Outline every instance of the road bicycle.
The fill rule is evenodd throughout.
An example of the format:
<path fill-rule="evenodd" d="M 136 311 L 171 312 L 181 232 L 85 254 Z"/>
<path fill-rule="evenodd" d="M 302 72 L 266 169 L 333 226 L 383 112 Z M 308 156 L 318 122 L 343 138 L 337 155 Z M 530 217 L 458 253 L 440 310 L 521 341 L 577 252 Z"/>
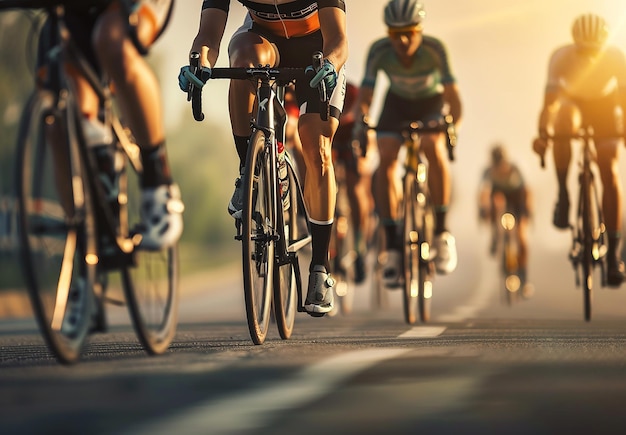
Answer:
<path fill-rule="evenodd" d="M 224 79 L 249 80 L 257 86 L 255 106 L 257 114 L 251 123 L 253 132 L 250 138 L 243 179 L 244 199 L 242 218 L 236 220 L 237 233 L 235 238 L 242 242 L 242 253 L 244 292 L 248 329 L 253 342 L 258 345 L 264 343 L 268 332 L 272 308 L 281 339 L 288 339 L 293 331 L 296 312 L 304 312 L 299 256 L 311 241 L 309 221 L 300 183 L 290 156 L 285 150 L 289 200 L 281 201 L 281 181 L 278 174 L 278 142 L 285 143 L 285 127 L 287 116 L 284 106 L 285 87 L 291 83 L 305 77 L 303 68 L 276 68 L 268 66 L 260 66 L 248 68 L 213 68 L 209 70 L 199 67 L 199 53 L 192 53 L 190 59 L 191 70 L 185 74 L 191 83 L 190 96 L 194 118 L 199 121 L 205 119 L 202 110 L 202 88 L 208 79 Z M 313 64 L 317 70 L 322 66 L 322 53 L 314 53 Z M 322 108 L 321 118 L 326 119 L 328 111 Z M 320 92 L 322 101 L 327 105 L 325 96 Z"/>
<path fill-rule="evenodd" d="M 65 6 L 73 3 L 66 1 L 1 1 L 0 8 L 41 9 L 48 24 L 43 29 L 43 40 L 48 42 L 44 56 L 46 76 L 43 84 L 38 82 L 23 111 L 18 131 L 16 192 L 18 197 L 20 254 L 24 278 L 38 325 L 49 348 L 61 363 L 72 363 L 78 361 L 90 333 L 106 331 L 105 303 L 126 304 L 137 336 L 148 354 L 162 354 L 169 346 L 176 331 L 178 311 L 178 246 L 156 251 L 136 249 L 141 237 L 138 230 L 140 199 L 138 180 L 142 171 L 141 157 L 131 132 L 117 115 L 109 83 L 98 76 L 77 47 L 65 22 Z M 84 76 L 100 99 L 100 120 L 109 129 L 112 139 L 110 146 L 96 150 L 88 145 L 75 91 L 65 73 L 68 64 Z M 110 157 L 111 167 L 103 170 L 98 163 L 103 154 Z M 119 271 L 118 284 L 108 276 Z M 35 25 L 33 31 L 41 30 Z"/>
<path fill-rule="evenodd" d="M 510 305 L 518 301 L 521 296 L 522 288 L 522 281 L 519 274 L 519 248 L 516 227 L 518 223 L 514 214 L 509 210 L 505 210 L 500 216 L 499 221 L 493 223 L 497 229 L 497 241 L 496 250 L 500 259 L 501 269 L 501 279 L 500 284 L 503 291 L 504 301 Z"/>
<path fill-rule="evenodd" d="M 580 130 L 577 134 L 567 135 L 549 135 L 545 132 L 540 133 L 541 137 L 547 140 L 580 140 L 579 173 L 578 180 L 579 186 L 578 199 L 574 224 L 569 224 L 572 234 L 572 242 L 569 257 L 576 274 L 576 285 L 583 289 L 583 314 L 586 321 L 591 320 L 592 310 L 594 268 L 599 267 L 601 274 L 600 284 L 603 288 L 607 283 L 606 254 L 608 250 L 606 230 L 596 178 L 598 176 L 595 164 L 596 149 L 593 128 L 589 126 Z M 545 168 L 545 163 L 542 157 L 541 165 Z"/>
<path fill-rule="evenodd" d="M 435 223 L 434 210 L 428 186 L 428 162 L 420 146 L 421 135 L 428 132 L 442 132 L 446 134 L 449 160 L 453 161 L 456 142 L 456 134 L 453 121 L 449 114 L 440 119 L 425 123 L 420 121 L 411 122 L 399 130 L 404 140 L 404 146 L 406 153 L 404 160 L 403 195 L 400 207 L 400 217 L 403 222 L 402 234 L 403 250 L 403 310 L 405 321 L 409 324 L 415 324 L 418 316 L 422 322 L 428 322 L 431 317 L 433 282 L 435 274 L 434 257 L 432 247 L 434 236 L 434 227 Z"/>

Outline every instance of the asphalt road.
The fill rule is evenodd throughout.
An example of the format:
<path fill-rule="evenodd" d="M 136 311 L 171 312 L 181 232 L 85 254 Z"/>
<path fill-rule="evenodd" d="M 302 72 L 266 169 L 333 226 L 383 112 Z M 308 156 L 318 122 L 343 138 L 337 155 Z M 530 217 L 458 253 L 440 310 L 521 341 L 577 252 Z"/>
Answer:
<path fill-rule="evenodd" d="M 512 306 L 503 304 L 497 286 L 496 264 L 458 241 L 462 260 L 457 271 L 449 277 L 438 277 L 435 283 L 432 323 L 412 326 L 403 323 L 399 293 L 390 291 L 388 308 L 372 309 L 369 284 L 359 287 L 353 315 L 318 319 L 299 314 L 292 339 L 284 341 L 273 330 L 264 346 L 252 345 L 246 327 L 237 265 L 210 276 L 184 278 L 179 331 L 167 355 L 148 358 L 137 342 L 123 309 L 114 307 L 110 311 L 111 331 L 93 337 L 80 364 L 70 367 L 61 366 L 51 358 L 30 318 L 0 320 L 0 434 L 174 434 L 196 434 L 387 433 L 495 433 L 499 434 L 622 433 L 626 432 L 626 291 L 599 289 L 595 296 L 593 321 L 582 321 L 582 296 L 574 285 L 573 273 L 564 253 L 556 249 L 536 252 L 531 263 L 536 290 L 533 297 Z"/>

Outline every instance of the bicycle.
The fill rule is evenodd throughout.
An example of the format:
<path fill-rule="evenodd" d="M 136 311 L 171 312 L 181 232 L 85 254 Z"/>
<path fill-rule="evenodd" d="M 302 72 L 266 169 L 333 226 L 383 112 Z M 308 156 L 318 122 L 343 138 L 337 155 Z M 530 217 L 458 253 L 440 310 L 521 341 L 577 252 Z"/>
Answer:
<path fill-rule="evenodd" d="M 138 231 L 140 198 L 137 186 L 142 167 L 139 149 L 130 130 L 126 128 L 114 109 L 113 98 L 108 81 L 101 79 L 75 45 L 65 22 L 65 8 L 71 1 L 16 1 L 1 1 L 0 8 L 41 9 L 50 24 L 42 30 L 50 43 L 45 56 L 48 75 L 43 86 L 36 86 L 23 111 L 18 131 L 16 192 L 18 196 L 20 255 L 25 282 L 39 328 L 48 346 L 59 362 L 70 364 L 79 359 L 90 332 L 106 332 L 105 302 L 123 305 L 124 301 L 106 295 L 114 290 L 107 277 L 113 272 L 120 272 L 124 296 L 137 337 L 149 355 L 161 354 L 167 350 L 176 332 L 178 309 L 178 246 L 158 251 L 144 251 L 136 248 L 140 240 Z M 100 118 L 110 131 L 113 141 L 106 151 L 112 157 L 113 167 L 106 171 L 101 169 L 94 149 L 87 145 L 75 93 L 65 74 L 64 65 L 69 63 L 83 75 L 100 99 Z M 65 326 L 71 320 L 74 327 Z"/>
<path fill-rule="evenodd" d="M 596 170 L 593 166 L 596 153 L 593 128 L 589 126 L 580 130 L 577 134 L 567 135 L 549 135 L 545 132 L 539 132 L 542 138 L 548 140 L 580 140 L 582 144 L 579 163 L 579 193 L 574 224 L 569 225 L 572 232 L 572 245 L 570 250 L 569 257 L 576 274 L 576 286 L 582 286 L 583 292 L 583 314 L 586 321 L 591 320 L 593 292 L 593 273 L 596 266 L 600 268 L 601 274 L 600 286 L 605 287 L 607 283 L 606 254 L 608 250 L 606 230 L 596 180 Z M 545 168 L 545 162 L 542 156 L 541 166 Z"/>
<path fill-rule="evenodd" d="M 428 163 L 420 147 L 420 135 L 427 132 L 445 132 L 447 139 L 449 160 L 454 161 L 454 149 L 456 145 L 456 134 L 451 116 L 447 115 L 441 119 L 426 123 L 419 121 L 411 122 L 399 131 L 403 135 L 406 153 L 404 164 L 405 172 L 403 178 L 403 196 L 400 207 L 400 215 L 403 221 L 402 239 L 403 243 L 403 310 L 405 321 L 410 324 L 415 324 L 418 316 L 423 323 L 431 320 L 432 282 L 435 275 L 434 257 L 431 252 L 434 236 L 434 210 L 428 187 Z"/>
<path fill-rule="evenodd" d="M 516 230 L 517 221 L 514 214 L 507 210 L 501 214 L 499 223 L 494 223 L 498 228 L 499 250 L 501 262 L 501 271 L 502 277 L 501 284 L 504 291 L 504 300 L 510 305 L 516 302 L 520 296 L 523 284 L 519 274 L 518 242 Z"/>
<path fill-rule="evenodd" d="M 299 180 L 289 155 L 285 150 L 289 201 L 281 202 L 281 181 L 278 175 L 278 142 L 285 142 L 284 131 L 287 116 L 283 105 L 285 86 L 305 77 L 303 68 L 276 68 L 268 66 L 260 66 L 248 68 L 211 68 L 210 73 L 199 66 L 199 53 L 192 53 L 190 57 L 191 70 L 185 74 L 192 84 L 189 94 L 194 118 L 198 121 L 205 119 L 202 110 L 202 88 L 209 79 L 225 79 L 250 80 L 257 85 L 256 101 L 257 113 L 251 124 L 253 131 L 251 135 L 243 178 L 244 200 L 242 218 L 236 220 L 237 233 L 235 239 L 242 242 L 242 257 L 244 280 L 244 295 L 248 328 L 252 341 L 258 345 L 263 344 L 268 332 L 272 308 L 281 339 L 290 339 L 294 326 L 296 312 L 304 312 L 300 267 L 298 254 L 311 242 L 309 221 Z M 314 53 L 313 64 L 318 70 L 322 64 L 322 53 Z M 323 120 L 329 113 L 323 109 L 321 115 Z M 320 95 L 322 101 L 327 102 L 325 96 Z"/>

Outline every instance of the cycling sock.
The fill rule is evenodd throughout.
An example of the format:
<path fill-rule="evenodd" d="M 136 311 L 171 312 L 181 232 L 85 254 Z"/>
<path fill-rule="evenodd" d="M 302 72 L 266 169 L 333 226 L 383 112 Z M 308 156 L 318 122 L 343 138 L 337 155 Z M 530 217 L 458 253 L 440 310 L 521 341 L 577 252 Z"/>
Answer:
<path fill-rule="evenodd" d="M 246 162 L 249 139 L 249 136 L 241 136 L 233 135 L 237 153 L 239 157 L 240 161 L 240 168 L 244 167 Z"/>
<path fill-rule="evenodd" d="M 160 144 L 147 148 L 142 148 L 141 152 L 143 169 L 143 173 L 141 179 L 141 184 L 142 188 L 156 187 L 164 184 L 168 185 L 172 184 L 172 179 L 169 166 L 167 160 L 165 142 L 161 142 Z"/>
<path fill-rule="evenodd" d="M 311 227 L 312 245 L 312 255 L 310 267 L 311 271 L 315 265 L 324 265 L 329 272 L 328 252 L 332 229 L 332 224 L 325 224 L 321 225 L 310 222 Z"/>
<path fill-rule="evenodd" d="M 435 234 L 440 234 L 446 230 L 446 218 L 448 206 L 442 205 L 435 207 Z"/>

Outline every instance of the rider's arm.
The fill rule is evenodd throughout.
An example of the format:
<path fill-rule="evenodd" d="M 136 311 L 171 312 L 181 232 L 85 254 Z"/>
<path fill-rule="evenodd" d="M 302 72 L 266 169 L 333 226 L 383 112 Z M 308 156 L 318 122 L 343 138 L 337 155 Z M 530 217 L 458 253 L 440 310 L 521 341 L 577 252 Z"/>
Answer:
<path fill-rule="evenodd" d="M 329 6 L 325 7 L 322 5 L 319 10 L 320 27 L 323 38 L 323 53 L 325 58 L 332 63 L 336 71 L 339 71 L 344 65 L 347 59 L 348 53 L 348 48 L 346 28 L 346 18 L 345 7 L 335 6 Z M 343 5 L 344 1 L 338 1 L 337 5 Z"/>
<path fill-rule="evenodd" d="M 370 108 L 372 103 L 374 93 L 374 89 L 370 87 L 361 85 L 357 100 L 353 110 L 355 120 L 360 120 L 364 119 L 368 124 Z"/>
<path fill-rule="evenodd" d="M 449 108 L 450 115 L 452 115 L 453 120 L 457 129 L 459 128 L 462 118 L 462 106 L 459 92 L 456 83 L 446 83 L 444 86 L 444 91 L 443 93 L 444 101 L 448 104 Z"/>
<path fill-rule="evenodd" d="M 543 105 L 540 114 L 538 124 L 538 131 L 541 132 L 545 131 L 552 126 L 555 114 L 558 110 L 559 107 L 560 87 L 559 83 L 561 75 L 561 68 L 559 60 L 558 52 L 552 56 L 549 63 L 547 83 L 545 89 Z"/>
<path fill-rule="evenodd" d="M 201 65 L 207 67 L 212 67 L 216 64 L 219 53 L 220 44 L 224 33 L 228 15 L 228 8 L 212 7 L 207 7 L 202 10 L 199 29 L 198 33 L 193 42 L 191 51 L 201 53 Z M 212 2 L 217 6 L 220 2 Z"/>

